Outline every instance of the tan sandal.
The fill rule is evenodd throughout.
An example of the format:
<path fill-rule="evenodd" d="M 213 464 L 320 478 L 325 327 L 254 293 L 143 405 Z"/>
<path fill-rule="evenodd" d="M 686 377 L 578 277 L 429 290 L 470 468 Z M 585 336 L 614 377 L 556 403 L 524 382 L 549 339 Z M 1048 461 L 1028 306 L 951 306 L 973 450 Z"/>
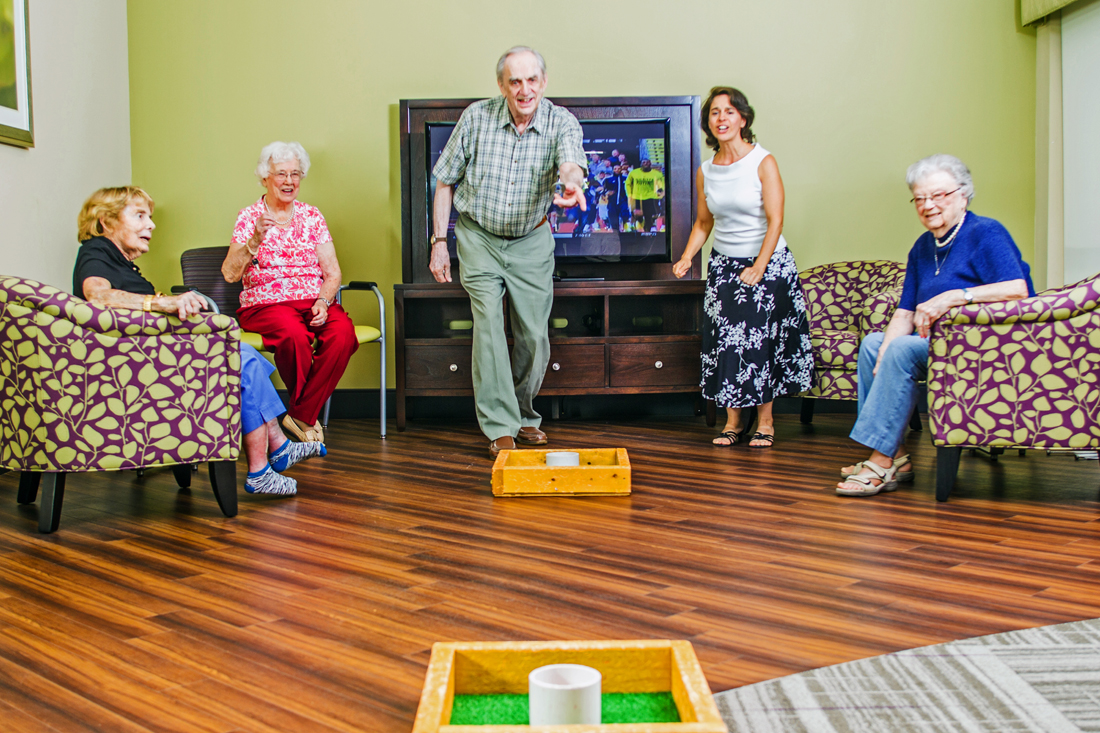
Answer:
<path fill-rule="evenodd" d="M 324 442 L 324 431 L 318 419 L 314 424 L 312 430 L 313 435 L 316 442 Z"/>
<path fill-rule="evenodd" d="M 902 472 L 901 467 L 910 463 L 910 456 L 907 454 L 894 459 L 893 464 L 894 468 L 897 469 L 896 480 L 899 482 L 909 482 L 913 481 L 914 474 L 913 470 Z M 869 462 L 862 461 L 852 465 L 854 470 L 851 472 L 840 471 L 841 479 L 846 479 L 850 476 L 858 474 L 863 467 Z"/>
<path fill-rule="evenodd" d="M 879 493 L 891 492 L 897 489 L 897 482 L 895 478 L 897 469 L 894 465 L 889 468 L 883 468 L 869 461 L 864 461 L 862 468 L 871 472 L 871 475 L 859 474 L 851 475 L 845 479 L 844 484 L 855 484 L 854 488 L 846 488 L 841 485 L 837 486 L 836 491 L 837 495 L 862 497 L 875 495 Z M 875 484 L 871 483 L 876 480 L 881 483 Z"/>

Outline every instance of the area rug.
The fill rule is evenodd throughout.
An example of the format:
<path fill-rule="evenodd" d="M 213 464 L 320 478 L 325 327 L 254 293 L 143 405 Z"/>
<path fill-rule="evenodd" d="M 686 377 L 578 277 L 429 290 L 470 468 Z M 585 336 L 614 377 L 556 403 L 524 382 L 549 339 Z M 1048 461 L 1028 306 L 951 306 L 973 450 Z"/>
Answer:
<path fill-rule="evenodd" d="M 983 731 L 1100 732 L 1100 618 L 987 636 L 915 649 L 823 668 L 730 690 L 714 696 L 731 733 L 781 733 Z"/>

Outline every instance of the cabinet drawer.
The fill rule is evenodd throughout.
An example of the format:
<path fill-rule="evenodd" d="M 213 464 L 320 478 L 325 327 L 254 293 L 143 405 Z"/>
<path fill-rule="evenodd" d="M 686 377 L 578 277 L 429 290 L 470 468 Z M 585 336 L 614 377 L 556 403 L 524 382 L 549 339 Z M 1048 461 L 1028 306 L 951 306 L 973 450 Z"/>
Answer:
<path fill-rule="evenodd" d="M 605 387 L 605 348 L 603 344 L 555 344 L 550 347 L 550 358 L 542 388 Z"/>
<path fill-rule="evenodd" d="M 700 378 L 701 357 L 697 341 L 662 343 L 616 344 L 610 345 L 611 387 L 643 387 L 648 386 L 697 385 Z"/>
<path fill-rule="evenodd" d="M 472 347 L 468 345 L 416 345 L 405 347 L 405 371 L 406 387 L 412 389 L 472 389 L 471 364 Z"/>

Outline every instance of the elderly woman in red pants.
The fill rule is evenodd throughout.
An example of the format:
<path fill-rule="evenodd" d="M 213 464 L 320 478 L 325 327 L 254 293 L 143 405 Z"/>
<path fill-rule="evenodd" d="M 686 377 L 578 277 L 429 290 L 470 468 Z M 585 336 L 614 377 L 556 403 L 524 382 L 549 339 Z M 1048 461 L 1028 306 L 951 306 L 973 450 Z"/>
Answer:
<path fill-rule="evenodd" d="M 266 191 L 259 200 L 239 213 L 222 273 L 228 282 L 244 281 L 238 318 L 242 328 L 262 334 L 265 347 L 274 352 L 275 364 L 289 392 L 288 412 L 282 423 L 289 433 L 303 441 L 323 441 L 323 434 L 319 419 L 321 410 L 337 384 L 358 344 L 351 319 L 335 301 L 341 282 L 341 273 L 333 242 L 323 216 L 316 207 L 297 201 L 301 180 L 307 175 L 310 165 L 309 156 L 299 143 L 274 142 L 263 148 L 255 174 Z"/>

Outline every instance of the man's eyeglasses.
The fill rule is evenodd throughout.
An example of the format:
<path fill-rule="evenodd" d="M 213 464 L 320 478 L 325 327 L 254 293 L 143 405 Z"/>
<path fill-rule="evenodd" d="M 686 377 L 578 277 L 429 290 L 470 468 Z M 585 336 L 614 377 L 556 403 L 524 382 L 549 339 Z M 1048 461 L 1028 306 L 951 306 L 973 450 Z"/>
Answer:
<path fill-rule="evenodd" d="M 294 181 L 300 180 L 302 176 L 302 172 L 298 170 L 294 170 L 289 172 L 281 171 L 277 171 L 272 174 L 274 178 L 277 182 L 284 182 L 289 179 L 296 180 Z"/>
<path fill-rule="evenodd" d="M 946 197 L 962 189 L 960 187 L 948 192 L 939 192 L 932 194 L 929 196 L 916 196 L 911 199 L 910 203 L 914 203 L 917 207 L 921 207 L 930 201 L 938 205 L 942 203 L 946 198 Z"/>

